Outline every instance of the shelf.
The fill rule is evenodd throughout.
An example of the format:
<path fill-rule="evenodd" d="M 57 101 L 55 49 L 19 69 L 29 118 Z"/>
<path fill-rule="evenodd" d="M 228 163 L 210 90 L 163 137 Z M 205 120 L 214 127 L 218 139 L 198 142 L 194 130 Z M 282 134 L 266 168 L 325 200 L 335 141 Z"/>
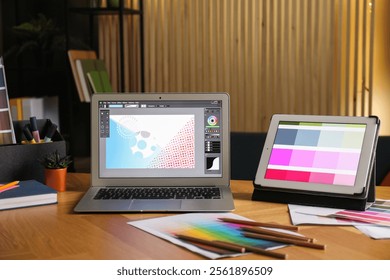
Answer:
<path fill-rule="evenodd" d="M 69 10 L 73 13 L 77 13 L 85 15 L 97 15 L 95 16 L 104 15 L 117 15 L 121 12 L 121 8 L 70 8 Z M 126 8 L 123 8 L 123 14 L 126 15 L 140 15 L 143 13 L 139 10 Z"/>

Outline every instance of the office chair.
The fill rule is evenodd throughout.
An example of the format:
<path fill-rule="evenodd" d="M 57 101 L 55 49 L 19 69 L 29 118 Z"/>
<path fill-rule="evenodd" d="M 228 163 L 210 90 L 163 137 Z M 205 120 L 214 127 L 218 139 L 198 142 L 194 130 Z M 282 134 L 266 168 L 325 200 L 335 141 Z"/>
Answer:
<path fill-rule="evenodd" d="M 266 137 L 266 133 L 248 132 L 231 132 L 231 179 L 240 180 L 254 180 L 265 141 Z"/>
<path fill-rule="evenodd" d="M 377 147 L 376 152 L 376 185 L 383 185 L 390 186 L 390 174 L 386 179 L 386 175 L 390 172 L 390 136 L 379 136 L 378 139 Z"/>

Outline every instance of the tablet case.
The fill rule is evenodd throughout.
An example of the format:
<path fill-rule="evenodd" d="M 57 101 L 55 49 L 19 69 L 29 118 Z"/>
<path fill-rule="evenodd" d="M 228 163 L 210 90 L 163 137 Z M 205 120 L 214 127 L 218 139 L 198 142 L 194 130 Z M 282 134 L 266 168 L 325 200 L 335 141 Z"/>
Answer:
<path fill-rule="evenodd" d="M 370 175 L 369 186 L 365 188 L 362 194 L 352 195 L 329 193 L 312 192 L 308 191 L 272 188 L 262 186 L 254 184 L 254 190 L 252 196 L 252 200 L 259 201 L 266 201 L 270 202 L 294 204 L 323 207 L 357 210 L 364 211 L 369 205 L 369 203 L 375 202 L 375 188 L 376 184 L 375 179 L 375 175 L 376 165 L 374 161 Z"/>

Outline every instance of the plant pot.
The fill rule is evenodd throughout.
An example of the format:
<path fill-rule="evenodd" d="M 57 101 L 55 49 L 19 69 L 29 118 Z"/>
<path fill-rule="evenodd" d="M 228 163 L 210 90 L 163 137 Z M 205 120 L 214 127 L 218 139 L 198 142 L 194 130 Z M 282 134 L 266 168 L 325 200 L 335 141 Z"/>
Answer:
<path fill-rule="evenodd" d="M 67 168 L 62 168 L 58 169 L 45 169 L 45 184 L 50 187 L 60 192 L 66 191 L 66 182 Z"/>

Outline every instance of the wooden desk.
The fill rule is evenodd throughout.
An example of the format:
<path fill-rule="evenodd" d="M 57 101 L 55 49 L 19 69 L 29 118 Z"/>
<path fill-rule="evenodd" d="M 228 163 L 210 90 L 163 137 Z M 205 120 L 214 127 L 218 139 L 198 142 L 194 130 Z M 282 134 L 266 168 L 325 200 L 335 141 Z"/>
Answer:
<path fill-rule="evenodd" d="M 167 214 L 75 214 L 71 211 L 89 185 L 89 174 L 68 173 L 68 191 L 58 194 L 58 204 L 2 211 L 0 213 L 0 259 L 154 259 L 203 259 L 203 257 L 128 225 L 127 221 L 162 216 Z M 300 226 L 299 232 L 307 236 L 316 238 L 319 243 L 328 245 L 325 250 L 318 250 L 294 246 L 287 247 L 275 250 L 287 254 L 289 259 L 390 259 L 390 240 L 374 240 L 366 236 L 353 227 L 329 226 Z M 232 181 L 232 188 L 235 200 L 236 209 L 234 213 L 256 220 L 266 222 L 290 223 L 289 215 L 285 204 L 280 204 L 251 201 L 252 185 L 251 181 Z M 377 187 L 377 197 L 390 200 L 390 187 Z M 247 254 L 233 259 L 270 259 L 267 257 L 254 254 Z"/>

